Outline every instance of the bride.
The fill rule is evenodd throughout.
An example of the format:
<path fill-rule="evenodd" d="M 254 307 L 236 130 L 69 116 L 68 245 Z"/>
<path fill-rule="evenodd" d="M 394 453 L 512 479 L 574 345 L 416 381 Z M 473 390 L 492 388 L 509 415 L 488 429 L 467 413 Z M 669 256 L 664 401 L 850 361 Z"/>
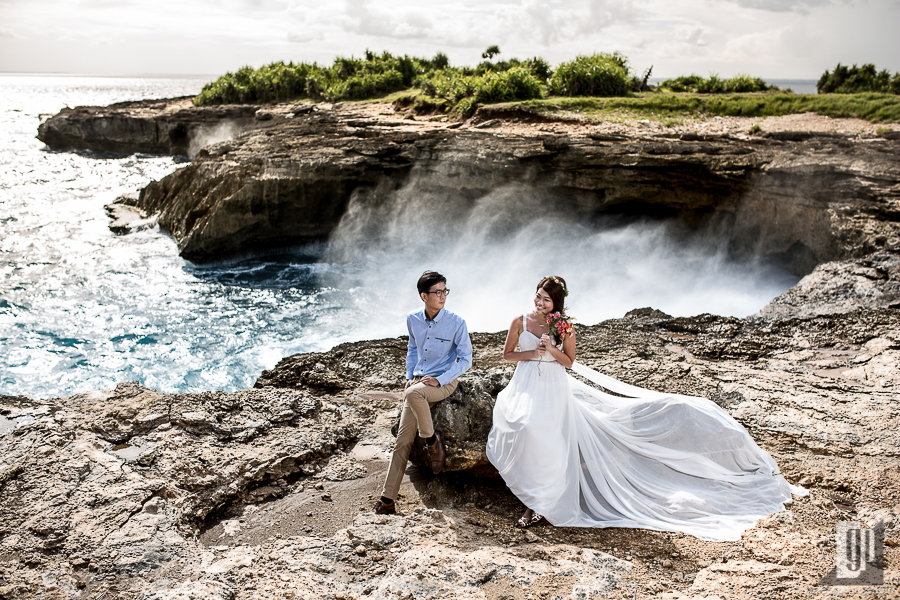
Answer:
<path fill-rule="evenodd" d="M 553 276 L 541 279 L 534 298 L 535 310 L 512 320 L 502 356 L 507 360 L 520 361 L 509 384 L 497 397 L 486 453 L 509 487 L 528 509 L 516 525 L 525 528 L 545 518 L 555 526 L 582 527 L 625 527 L 684 532 L 708 541 L 736 540 L 759 520 L 779 510 L 796 495 L 806 495 L 807 491 L 786 482 L 773 459 L 754 442 L 745 429 L 716 404 L 704 398 L 656 392 L 625 384 L 575 362 L 576 337 L 573 331 L 556 336 L 566 325 L 550 330 L 547 315 L 556 312 L 565 315 L 566 282 Z M 568 369 L 606 391 L 602 391 L 567 374 Z"/>

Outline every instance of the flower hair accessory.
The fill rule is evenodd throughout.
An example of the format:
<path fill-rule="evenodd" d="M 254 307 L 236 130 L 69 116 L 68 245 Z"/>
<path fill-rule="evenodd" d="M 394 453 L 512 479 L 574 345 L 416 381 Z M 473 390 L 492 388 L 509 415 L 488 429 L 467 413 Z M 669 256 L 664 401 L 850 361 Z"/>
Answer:
<path fill-rule="evenodd" d="M 555 336 L 558 340 L 563 340 L 574 331 L 574 317 L 569 316 L 564 313 L 558 312 L 548 313 L 546 318 L 549 328 L 549 333 Z"/>
<path fill-rule="evenodd" d="M 546 280 L 550 280 L 554 282 L 562 288 L 564 292 L 564 296 L 567 297 L 569 294 L 568 290 L 564 283 L 556 276 L 551 275 L 543 278 Z"/>

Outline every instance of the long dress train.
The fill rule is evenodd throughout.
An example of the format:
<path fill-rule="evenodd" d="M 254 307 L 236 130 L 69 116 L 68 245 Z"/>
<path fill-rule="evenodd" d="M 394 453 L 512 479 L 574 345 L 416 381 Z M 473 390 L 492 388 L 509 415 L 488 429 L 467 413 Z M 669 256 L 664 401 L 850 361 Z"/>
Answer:
<path fill-rule="evenodd" d="M 808 492 L 785 481 L 772 457 L 757 445 L 742 426 L 716 404 L 704 398 L 650 391 L 621 382 L 575 362 L 571 371 L 618 396 L 601 391 L 574 378 L 547 352 L 541 360 L 520 361 L 508 386 L 498 395 L 486 451 L 489 458 L 516 497 L 556 526 L 581 527 L 625 527 L 684 532 L 709 541 L 736 540 L 760 519 L 780 510 L 796 494 L 804 496 Z M 540 340 L 525 328 L 518 341 L 522 352 L 535 349 Z"/>

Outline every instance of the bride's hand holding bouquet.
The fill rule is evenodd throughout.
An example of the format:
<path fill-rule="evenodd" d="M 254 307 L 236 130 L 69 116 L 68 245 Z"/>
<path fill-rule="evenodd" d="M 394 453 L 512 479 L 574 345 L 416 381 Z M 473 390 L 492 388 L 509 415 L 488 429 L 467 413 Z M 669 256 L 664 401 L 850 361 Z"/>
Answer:
<path fill-rule="evenodd" d="M 574 317 L 569 316 L 562 312 L 558 311 L 547 314 L 546 319 L 549 329 L 549 334 L 555 336 L 557 340 L 564 341 L 574 330 Z"/>

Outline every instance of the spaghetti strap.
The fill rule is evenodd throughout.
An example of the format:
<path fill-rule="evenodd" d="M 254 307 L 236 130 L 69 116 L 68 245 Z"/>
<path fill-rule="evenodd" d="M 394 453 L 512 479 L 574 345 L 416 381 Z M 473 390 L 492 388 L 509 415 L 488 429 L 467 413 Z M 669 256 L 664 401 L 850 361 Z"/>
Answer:
<path fill-rule="evenodd" d="M 526 313 L 523 312 L 522 319 L 523 332 L 526 331 L 527 331 L 526 318 Z"/>

